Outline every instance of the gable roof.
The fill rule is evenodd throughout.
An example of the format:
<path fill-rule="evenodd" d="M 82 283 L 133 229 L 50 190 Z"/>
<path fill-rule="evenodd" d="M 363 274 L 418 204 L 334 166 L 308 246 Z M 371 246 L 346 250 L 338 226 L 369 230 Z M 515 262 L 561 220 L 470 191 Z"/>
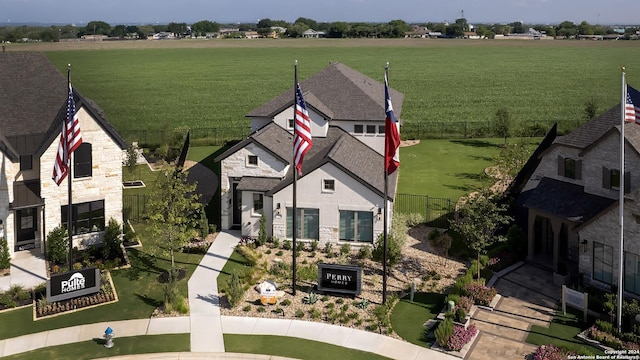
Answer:
<path fill-rule="evenodd" d="M 326 138 L 313 138 L 313 146 L 305 156 L 302 169 L 304 176 L 328 163 L 331 163 L 365 186 L 382 196 L 384 195 L 384 157 L 380 154 L 339 127 L 330 125 Z M 266 194 L 273 195 L 293 182 L 294 168 L 290 167 L 285 179 Z M 398 172 L 396 171 L 389 176 L 387 196 L 392 200 L 395 195 L 395 188 Z"/>
<path fill-rule="evenodd" d="M 0 130 L 5 138 L 10 142 L 18 142 L 22 139 L 28 139 L 35 143 L 20 149 L 13 148 L 19 153 L 32 153 L 37 148 L 36 154 L 40 155 L 60 133 L 62 122 L 66 115 L 67 80 L 42 53 L 32 52 L 9 52 L 0 54 Z M 92 101 L 83 97 L 74 89 L 74 93 L 77 109 L 84 107 L 121 148 L 126 148 L 126 144 L 113 128 L 104 118 L 102 110 Z"/>
<path fill-rule="evenodd" d="M 564 145 L 581 149 L 584 149 L 594 143 L 612 128 L 620 124 L 621 117 L 620 108 L 620 103 L 606 111 L 602 114 L 590 120 L 586 123 L 572 131 L 568 134 L 557 138 L 555 144 Z"/>
<path fill-rule="evenodd" d="M 329 66 L 300 83 L 307 105 L 311 106 L 328 119 L 361 121 L 366 120 L 375 120 L 384 121 L 385 117 L 384 84 L 360 73 L 340 63 L 333 63 Z M 250 117 L 266 117 L 271 118 L 294 104 L 294 89 L 290 88 L 278 96 L 258 107 L 245 116 Z M 402 93 L 390 88 L 390 94 L 396 117 L 400 118 L 404 97 Z"/>
<path fill-rule="evenodd" d="M 221 154 L 214 159 L 216 163 L 226 158 L 251 143 L 256 144 L 280 160 L 285 163 L 289 163 L 293 154 L 293 135 L 288 131 L 284 129 L 275 123 L 271 122 L 250 134 L 247 138 L 237 143 Z"/>

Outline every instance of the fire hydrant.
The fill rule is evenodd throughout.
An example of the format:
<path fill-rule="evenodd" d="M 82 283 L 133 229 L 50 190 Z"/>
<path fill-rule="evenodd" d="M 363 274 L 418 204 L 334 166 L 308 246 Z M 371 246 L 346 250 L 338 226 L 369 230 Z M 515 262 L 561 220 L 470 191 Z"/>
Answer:
<path fill-rule="evenodd" d="M 113 329 L 109 327 L 106 328 L 104 335 L 105 340 L 106 340 L 104 345 L 106 348 L 110 348 L 114 346 L 113 339 L 115 336 Z"/>

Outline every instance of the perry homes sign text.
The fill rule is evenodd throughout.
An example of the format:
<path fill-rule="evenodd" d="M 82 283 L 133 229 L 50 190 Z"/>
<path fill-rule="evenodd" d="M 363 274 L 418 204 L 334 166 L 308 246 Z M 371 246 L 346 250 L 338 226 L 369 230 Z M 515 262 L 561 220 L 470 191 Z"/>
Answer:
<path fill-rule="evenodd" d="M 52 275 L 50 280 L 47 283 L 47 301 L 58 301 L 94 293 L 99 292 L 100 288 L 100 276 L 98 268 L 86 268 L 80 270 L 64 273 Z"/>
<path fill-rule="evenodd" d="M 357 295 L 361 293 L 361 267 L 334 264 L 318 263 L 318 291 L 323 291 L 343 293 Z"/>

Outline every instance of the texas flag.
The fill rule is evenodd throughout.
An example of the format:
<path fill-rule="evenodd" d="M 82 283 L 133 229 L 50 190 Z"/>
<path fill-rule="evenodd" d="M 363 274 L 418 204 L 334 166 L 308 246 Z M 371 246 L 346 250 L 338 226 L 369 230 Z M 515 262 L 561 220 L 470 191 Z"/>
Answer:
<path fill-rule="evenodd" d="M 385 127 L 385 171 L 389 174 L 393 173 L 398 168 L 400 163 L 399 158 L 400 133 L 399 124 L 395 117 L 390 97 L 387 76 L 385 72 L 384 82 L 385 88 L 385 110 L 386 114 Z"/>

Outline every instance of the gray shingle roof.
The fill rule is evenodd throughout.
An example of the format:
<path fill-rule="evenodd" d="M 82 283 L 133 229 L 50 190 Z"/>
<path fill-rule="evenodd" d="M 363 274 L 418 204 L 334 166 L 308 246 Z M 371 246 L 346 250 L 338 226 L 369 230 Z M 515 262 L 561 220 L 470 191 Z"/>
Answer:
<path fill-rule="evenodd" d="M 545 177 L 542 179 L 537 187 L 522 194 L 527 198 L 524 202 L 524 207 L 536 209 L 565 218 L 577 223 L 583 223 L 594 217 L 617 201 L 583 192 L 585 187 Z"/>
<path fill-rule="evenodd" d="M 281 179 L 277 178 L 259 177 L 244 176 L 238 184 L 237 186 L 237 190 L 244 191 L 269 191 L 281 182 Z"/>
<path fill-rule="evenodd" d="M 250 143 L 254 143 L 260 146 L 264 149 L 284 162 L 287 163 L 291 160 L 293 152 L 293 135 L 288 131 L 276 124 L 271 122 L 251 134 L 245 139 L 234 145 L 214 159 L 215 162 L 219 162 L 234 153 L 248 145 Z"/>
<path fill-rule="evenodd" d="M 555 142 L 557 144 L 569 146 L 583 149 L 594 143 L 613 127 L 620 124 L 621 115 L 620 110 L 620 103 L 596 117 L 562 137 L 558 137 Z"/>
<path fill-rule="evenodd" d="M 384 84 L 360 73 L 340 63 L 333 63 L 329 66 L 300 83 L 307 105 L 314 108 L 329 119 L 362 121 L 363 120 L 378 120 L 382 121 L 385 119 Z M 292 87 L 278 96 L 250 112 L 247 117 L 272 117 L 293 104 L 294 99 Z M 396 117 L 400 119 L 404 95 L 394 89 L 390 89 L 390 94 Z M 381 78 L 383 74 L 381 70 Z"/>
<path fill-rule="evenodd" d="M 326 138 L 313 138 L 313 146 L 304 158 L 303 167 L 303 176 L 326 164 L 331 163 L 380 195 L 384 195 L 384 157 L 339 127 L 330 126 Z M 268 195 L 278 192 L 293 182 L 293 167 L 290 167 L 285 179 L 270 191 Z M 389 183 L 388 198 L 393 199 L 395 195 L 395 187 L 398 171 L 389 176 Z"/>
<path fill-rule="evenodd" d="M 31 154 L 40 155 L 59 135 L 62 122 L 66 115 L 67 80 L 43 54 L 34 52 L 9 52 L 0 54 L 0 130 L 6 139 L 13 144 L 13 148 L 20 154 Z M 74 89 L 74 93 L 77 109 L 84 107 L 98 123 L 114 140 L 122 149 L 126 148 L 126 144 L 122 138 L 104 118 L 102 110 L 91 100 L 83 97 Z"/>

